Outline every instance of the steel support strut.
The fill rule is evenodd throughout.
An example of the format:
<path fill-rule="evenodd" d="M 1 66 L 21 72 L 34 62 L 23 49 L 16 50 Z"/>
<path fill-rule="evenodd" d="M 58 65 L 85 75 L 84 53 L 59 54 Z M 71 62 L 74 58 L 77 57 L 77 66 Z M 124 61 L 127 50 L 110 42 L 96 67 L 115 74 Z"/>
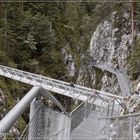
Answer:
<path fill-rule="evenodd" d="M 40 87 L 35 86 L 19 101 L 8 113 L 0 122 L 0 134 L 2 135 L 4 133 L 8 132 L 9 130 L 17 120 L 18 118 L 30 104 L 33 99 L 39 94 L 40 88 Z"/>

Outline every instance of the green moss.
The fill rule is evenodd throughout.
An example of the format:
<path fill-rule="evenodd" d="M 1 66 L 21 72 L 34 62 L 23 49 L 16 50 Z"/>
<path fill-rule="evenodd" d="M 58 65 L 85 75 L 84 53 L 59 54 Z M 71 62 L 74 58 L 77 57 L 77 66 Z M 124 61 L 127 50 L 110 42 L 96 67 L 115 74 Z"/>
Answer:
<path fill-rule="evenodd" d="M 20 126 L 20 130 L 23 130 L 25 127 L 27 125 L 22 117 L 21 116 L 18 120 L 19 126 Z"/>
<path fill-rule="evenodd" d="M 133 49 L 128 57 L 129 66 L 130 74 L 132 78 L 132 80 L 135 80 L 139 77 L 140 73 L 140 60 L 139 62 L 140 56 L 140 39 L 136 39 L 138 40 L 135 40 L 133 46 L 132 47 Z"/>
<path fill-rule="evenodd" d="M 117 38 L 116 42 L 115 40 L 115 45 L 118 46 L 120 44 L 122 35 L 125 34 L 127 34 L 131 32 L 131 30 L 130 25 L 127 24 L 131 21 L 128 19 L 124 18 L 124 12 L 127 12 L 125 8 L 126 5 L 123 3 L 119 3 L 115 5 L 114 6 L 113 8 L 115 12 L 114 17 L 115 19 L 113 23 L 113 26 L 114 30 L 115 28 L 119 29 L 115 32 L 115 36 L 113 36 Z M 123 29 L 128 28 L 125 30 Z"/>
<path fill-rule="evenodd" d="M 2 91 L 3 91 L 6 98 L 6 108 L 9 109 L 12 107 L 13 107 L 14 103 L 13 97 L 12 96 L 9 92 L 7 86 L 7 85 L 4 80 L 4 78 L 1 78 L 0 81 L 0 89 L 2 89 Z"/>
<path fill-rule="evenodd" d="M 6 112 L 7 112 L 15 105 L 15 101 L 13 95 L 10 93 L 11 92 L 15 90 L 13 89 L 17 88 L 17 85 L 14 83 L 16 82 L 9 82 L 9 84 L 8 84 L 3 80 L 6 78 L 1 78 L 0 81 L 0 88 L 4 93 L 5 98 L 6 96 L 6 106 L 0 106 L 0 113 L 3 113 L 4 109 L 3 111 L 4 107 L 6 108 Z M 20 130 L 24 130 L 23 129 L 25 126 L 26 125 L 25 122 L 21 116 L 18 121 L 18 124 L 20 128 Z M 18 97 L 18 96 L 19 95 L 15 96 Z M 10 92 L 9 91 L 10 89 Z"/>

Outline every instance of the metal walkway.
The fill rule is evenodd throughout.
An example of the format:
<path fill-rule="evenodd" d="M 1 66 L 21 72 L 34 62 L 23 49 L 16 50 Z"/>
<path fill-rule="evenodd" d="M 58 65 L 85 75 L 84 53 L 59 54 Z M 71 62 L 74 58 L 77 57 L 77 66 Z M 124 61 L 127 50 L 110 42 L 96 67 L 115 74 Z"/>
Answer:
<path fill-rule="evenodd" d="M 117 79 L 118 79 L 118 83 L 119 83 L 122 94 L 122 96 L 124 96 L 128 95 L 130 91 L 128 79 L 125 72 L 122 70 L 121 72 L 117 69 L 115 69 L 112 65 L 104 64 L 106 63 L 101 63 L 99 64 L 93 64 L 93 66 L 103 70 L 105 70 L 115 75 L 116 75 Z"/>
<path fill-rule="evenodd" d="M 113 98 L 123 99 L 123 97 L 121 96 L 116 95 L 109 93 L 85 87 L 77 85 L 74 85 L 74 87 L 71 87 L 69 83 L 62 81 L 54 79 L 40 75 L 35 74 L 12 68 L 0 65 L 0 75 L 18 81 L 32 85 L 36 86 L 36 85 L 40 86 L 49 91 L 50 91 L 63 95 L 70 97 L 74 99 L 76 99 L 84 101 L 90 97 L 91 96 L 95 94 L 96 94 L 102 98 L 109 100 Z M 96 98 L 94 102 L 96 105 L 100 105 L 101 103 L 100 99 L 98 98 Z"/>
<path fill-rule="evenodd" d="M 102 120 L 102 124 L 99 128 L 98 114 L 108 114 L 108 111 L 110 111 L 112 116 L 112 111 L 119 113 L 121 108 L 120 104 L 118 104 L 117 100 L 122 100 L 123 98 L 122 96 L 116 95 L 109 93 L 89 88 L 83 87 L 85 86 L 74 85 L 74 87 L 70 86 L 70 83 L 69 83 L 43 76 L 27 72 L 4 66 L 0 65 L 0 75 L 14 80 L 29 84 L 34 86 L 17 104 L 2 120 L 0 123 L 1 128 L 0 132 L 7 132 L 24 110 L 27 106 L 27 104 L 30 104 L 30 119 L 33 120 L 29 122 L 29 124 L 21 137 L 21 138 L 34 138 L 36 137 L 44 139 L 49 136 L 49 140 L 54 138 L 60 140 L 65 140 L 66 137 L 68 137 L 72 140 L 80 139 L 84 138 L 89 140 L 93 138 L 107 138 L 108 136 L 103 133 L 100 135 L 103 129 L 106 130 L 108 119 Z M 51 91 L 59 94 L 83 101 L 80 105 L 75 108 L 71 113 L 67 115 L 59 102 L 56 101 L 52 95 L 47 92 L 47 91 Z M 35 106 L 35 98 L 39 94 L 43 95 L 41 96 L 46 96 L 50 99 L 55 102 L 57 106 L 63 111 L 59 113 L 47 109 L 42 106 L 39 111 L 41 113 L 33 114 L 39 110 Z M 110 109 L 108 106 L 113 102 Z M 7 126 L 3 128 L 4 124 L 8 124 Z M 107 107 L 107 112 L 103 113 Z M 57 115 L 59 116 L 57 120 L 55 120 Z M 12 114 L 15 117 L 11 117 Z M 71 133 L 69 132 L 71 128 Z M 51 118 L 54 117 L 54 119 Z M 55 136 L 54 134 L 55 131 Z M 45 92 L 46 89 L 46 93 Z"/>

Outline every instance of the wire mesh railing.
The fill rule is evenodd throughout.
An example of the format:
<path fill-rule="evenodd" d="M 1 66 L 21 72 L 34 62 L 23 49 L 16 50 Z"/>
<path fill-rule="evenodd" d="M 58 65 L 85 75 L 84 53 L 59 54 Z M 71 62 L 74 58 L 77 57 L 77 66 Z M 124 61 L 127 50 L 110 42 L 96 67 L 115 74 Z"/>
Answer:
<path fill-rule="evenodd" d="M 98 133 L 97 137 L 99 140 L 101 135 L 105 137 L 106 139 L 117 140 L 138 140 L 140 137 L 140 113 L 130 114 L 121 114 L 121 111 L 126 108 L 120 103 L 122 102 L 116 99 L 114 99 L 99 113 L 98 118 Z"/>
<path fill-rule="evenodd" d="M 111 101 L 110 99 L 110 103 L 109 101 L 108 104 L 99 112 L 98 117 L 99 118 L 106 118 L 104 117 L 108 118 L 107 117 L 115 116 L 119 116 L 123 108 L 124 110 L 125 106 L 124 107 L 122 101 L 115 98 L 114 97 Z"/>
<path fill-rule="evenodd" d="M 35 124 L 37 124 L 38 116 L 38 114 L 41 108 L 42 104 L 38 102 L 36 105 L 37 109 L 36 108 L 36 112 L 34 112 L 34 116 L 32 118 L 26 126 L 22 133 L 21 134 L 19 140 L 21 140 L 28 139 L 29 133 L 29 126 Z M 36 129 L 36 126 L 34 126 L 34 129 Z M 37 123 L 32 123 L 35 122 Z M 33 130 L 32 129 L 32 131 L 33 131 Z"/>
<path fill-rule="evenodd" d="M 59 139 L 57 138 L 60 137 L 62 138 L 68 136 L 69 138 L 70 130 L 70 118 L 66 115 L 58 111 L 53 111 L 55 110 L 51 108 L 46 106 L 38 101 L 36 101 L 38 106 L 38 110 L 37 108 L 36 112 L 33 117 L 28 124 L 21 135 L 19 140 L 29 139 L 34 140 L 34 139 L 49 140 Z"/>
<path fill-rule="evenodd" d="M 116 98 L 112 98 L 114 99 L 110 100 L 110 102 L 108 102 L 108 103 L 98 114 L 98 122 L 97 137 L 95 138 L 101 139 L 103 137 L 107 139 L 109 139 L 110 132 L 109 128 L 110 124 L 110 120 L 107 118 L 114 116 L 120 116 L 120 113 L 123 108 L 123 106 L 121 102 L 121 101 Z"/>
<path fill-rule="evenodd" d="M 107 139 L 116 140 L 139 140 L 140 136 L 140 113 L 136 113 L 138 114 L 130 114 L 122 116 L 111 117 L 105 118 L 101 118 L 99 122 L 100 125 L 102 122 L 106 122 L 106 127 L 100 131 L 100 136 L 101 134 L 101 133 L 108 134 L 106 135 Z"/>
<path fill-rule="evenodd" d="M 93 104 L 92 103 L 96 97 L 94 96 L 92 96 L 89 98 L 85 101 L 84 101 L 77 106 L 70 114 L 71 118 L 71 131 L 73 131 L 82 121 L 86 119 L 92 110 L 95 109 L 95 105 Z"/>
<path fill-rule="evenodd" d="M 110 100 L 108 98 L 108 100 L 103 98 L 98 94 L 94 94 L 90 97 L 85 101 L 84 101 L 80 104 L 70 113 L 71 117 L 71 132 L 77 127 L 79 126 L 81 122 L 82 122 L 88 118 L 88 117 L 91 113 L 91 112 L 95 111 L 100 112 L 107 104 Z M 95 105 L 94 102 L 98 99 L 102 102 L 100 102 L 100 106 Z"/>
<path fill-rule="evenodd" d="M 118 138 L 123 135 L 123 136 L 127 138 L 126 133 L 125 132 L 121 134 L 122 133 L 118 132 L 119 127 L 116 123 L 122 125 L 123 122 L 125 124 L 123 125 L 126 129 L 128 127 L 127 124 L 130 121 L 127 119 L 123 121 L 116 119 L 117 118 L 114 119 L 108 118 L 114 115 L 118 115 L 111 111 L 116 107 L 113 107 L 113 102 L 115 105 L 115 99 L 113 99 L 109 101 L 103 99 L 98 96 L 98 94 L 95 94 L 89 98 L 84 102 L 83 102 L 72 111 L 70 115 L 71 115 L 71 123 L 72 124 L 63 122 L 64 123 L 63 127 L 62 127 L 58 129 L 59 124 L 57 123 L 61 121 L 59 119 L 62 114 L 62 113 L 54 111 L 53 109 L 48 108 L 44 105 L 42 104 L 38 105 L 39 109 L 38 108 L 34 116 L 26 127 L 26 128 L 20 138 L 20 140 L 31 138 L 34 139 L 40 139 L 44 140 L 57 139 L 60 135 L 61 139 L 65 132 L 66 133 L 68 134 L 71 126 L 71 132 L 75 129 L 84 121 L 88 118 L 90 114 L 94 111 L 98 112 L 98 117 L 100 114 L 100 118 L 97 123 L 98 123 L 98 128 L 96 134 L 96 138 L 102 139 L 100 138 L 108 138 L 110 137 L 115 138 L 115 134 L 117 133 L 116 137 Z M 102 105 L 98 106 L 94 104 L 95 99 L 99 98 L 102 99 Z M 34 129 L 32 131 L 29 128 L 30 125 L 32 125 Z M 116 126 L 117 127 L 113 130 L 112 131 L 112 126 Z M 29 129 L 31 131 L 28 133 Z M 32 135 L 30 135 L 30 133 L 34 134 Z M 126 131 L 128 132 L 128 128 Z M 105 105 L 106 107 L 106 108 L 104 107 Z M 91 124 L 94 125 L 94 124 L 95 123 Z M 115 132 L 113 131 L 116 130 Z M 92 133 L 94 132 L 89 132 Z"/>
<path fill-rule="evenodd" d="M 116 118 L 108 119 L 108 123 L 109 121 L 108 126 L 109 124 L 108 129 L 108 138 L 113 139 L 128 139 L 132 137 L 130 137 L 131 133 L 129 133 L 131 128 L 129 126 L 130 122 L 130 118 L 126 117 L 127 118 Z"/>

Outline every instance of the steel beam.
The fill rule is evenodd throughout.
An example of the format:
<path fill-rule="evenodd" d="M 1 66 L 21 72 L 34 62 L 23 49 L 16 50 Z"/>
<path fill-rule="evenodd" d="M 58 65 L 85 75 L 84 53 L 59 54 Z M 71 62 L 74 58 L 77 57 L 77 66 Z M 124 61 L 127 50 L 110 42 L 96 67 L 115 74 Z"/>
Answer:
<path fill-rule="evenodd" d="M 40 93 L 41 94 L 44 96 L 45 96 L 51 100 L 59 109 L 67 115 L 69 116 L 69 115 L 66 111 L 65 109 L 60 103 L 50 92 L 43 88 L 41 88 Z"/>
<path fill-rule="evenodd" d="M 8 132 L 9 130 L 17 120 L 19 117 L 30 104 L 33 99 L 39 94 L 40 88 L 41 87 L 36 86 L 34 87 L 20 100 L 8 113 L 0 122 L 0 134 L 2 135 L 4 133 Z"/>

